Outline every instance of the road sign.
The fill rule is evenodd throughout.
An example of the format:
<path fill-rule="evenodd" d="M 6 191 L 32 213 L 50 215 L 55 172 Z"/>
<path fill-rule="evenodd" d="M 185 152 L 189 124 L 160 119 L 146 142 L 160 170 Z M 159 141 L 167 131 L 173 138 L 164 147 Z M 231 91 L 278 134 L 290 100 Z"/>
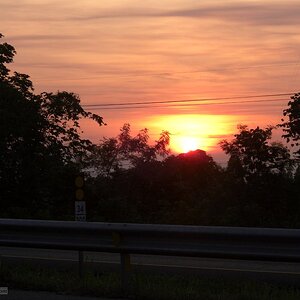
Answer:
<path fill-rule="evenodd" d="M 80 175 L 76 177 L 75 180 L 75 186 L 78 188 L 82 188 L 84 185 L 84 179 L 82 175 Z"/>
<path fill-rule="evenodd" d="M 76 215 L 75 217 L 75 221 L 85 222 L 86 220 L 86 215 Z"/>
<path fill-rule="evenodd" d="M 82 201 L 84 198 L 84 191 L 81 189 L 77 189 L 75 192 L 75 196 L 76 200 Z"/>
<path fill-rule="evenodd" d="M 75 177 L 75 182 L 74 180 L 75 186 L 75 220 L 78 221 L 86 221 L 86 203 L 87 202 L 83 201 L 85 197 L 84 192 L 84 184 L 85 186 L 84 178 L 84 174 L 82 173 Z"/>
<path fill-rule="evenodd" d="M 86 202 L 84 201 L 75 201 L 75 220 L 78 221 L 86 221 Z"/>

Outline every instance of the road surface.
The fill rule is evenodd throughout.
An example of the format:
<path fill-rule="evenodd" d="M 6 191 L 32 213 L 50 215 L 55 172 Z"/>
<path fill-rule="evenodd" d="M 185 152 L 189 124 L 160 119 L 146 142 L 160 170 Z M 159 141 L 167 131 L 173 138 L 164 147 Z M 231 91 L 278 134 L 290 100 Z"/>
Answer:
<path fill-rule="evenodd" d="M 59 295 L 55 293 L 46 292 L 42 291 L 34 291 L 14 290 L 10 290 L 8 294 L 9 295 L 1 295 L 1 300 L 42 300 L 40 299 L 47 300 L 112 300 L 112 299 L 103 298 L 74 296 L 68 295 Z M 115 299 L 113 300 L 118 300 L 119 299 Z"/>
<path fill-rule="evenodd" d="M 171 256 L 136 255 L 131 255 L 132 270 L 139 271 L 162 273 L 191 274 L 198 274 L 206 276 L 223 276 L 236 278 L 263 279 L 279 282 L 296 283 L 300 285 L 300 263 L 285 263 L 254 261 L 232 260 L 183 257 Z M 78 256 L 78 251 L 51 250 L 19 248 L 0 247 L 0 254 L 3 261 L 7 261 L 13 263 L 18 263 L 25 262 L 36 263 L 50 267 L 61 267 L 72 266 L 77 268 Z M 120 258 L 120 254 L 106 253 L 100 253 L 84 252 L 84 257 L 85 265 L 96 269 L 100 271 L 111 270 L 119 270 Z"/>

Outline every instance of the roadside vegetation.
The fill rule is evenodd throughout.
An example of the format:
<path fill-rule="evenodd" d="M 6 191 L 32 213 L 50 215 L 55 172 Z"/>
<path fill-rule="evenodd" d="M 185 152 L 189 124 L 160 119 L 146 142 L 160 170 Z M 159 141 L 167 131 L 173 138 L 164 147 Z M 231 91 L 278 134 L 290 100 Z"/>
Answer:
<path fill-rule="evenodd" d="M 138 273 L 133 275 L 131 287 L 130 291 L 126 297 L 130 299 L 157 300 L 185 300 L 189 299 L 198 300 L 272 300 L 296 300 L 300 299 L 300 289 L 295 287 L 281 286 L 265 283 L 261 283 L 243 280 L 232 280 L 221 278 L 217 278 L 213 280 L 199 277 L 201 276 L 163 275 L 147 275 Z M 42 291 L 43 290 L 65 295 L 83 295 L 115 298 L 119 298 L 123 296 L 120 283 L 120 279 L 117 273 L 86 273 L 83 279 L 79 279 L 77 274 L 69 270 L 63 271 L 59 271 L 26 265 L 18 266 L 19 267 L 3 265 L 0 270 L 0 278 L 2 286 L 7 286 L 11 289 L 32 290 Z"/>

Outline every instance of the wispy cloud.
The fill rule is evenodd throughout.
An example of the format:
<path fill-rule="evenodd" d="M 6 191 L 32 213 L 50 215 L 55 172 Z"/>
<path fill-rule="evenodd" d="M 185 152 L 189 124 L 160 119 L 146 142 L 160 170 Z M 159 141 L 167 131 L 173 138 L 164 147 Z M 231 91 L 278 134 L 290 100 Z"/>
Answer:
<path fill-rule="evenodd" d="M 119 18 L 117 19 L 150 18 L 171 18 L 208 19 L 239 23 L 244 23 L 254 25 L 285 25 L 300 24 L 300 2 L 291 0 L 287 1 L 229 1 L 223 1 L 221 4 L 220 1 L 182 1 L 180 5 L 168 0 L 159 5 L 150 5 L 151 1 L 127 1 L 125 4 L 120 1 L 116 1 L 119 5 L 110 5 L 100 2 L 88 0 L 86 4 L 78 0 L 61 2 L 56 0 L 48 1 L 23 1 L 19 4 L 8 2 L 1 3 L 1 9 L 7 13 L 3 18 L 15 16 L 21 19 L 26 20 L 55 22 L 82 21 L 92 21 Z"/>
<path fill-rule="evenodd" d="M 26 34 L 22 35 L 16 34 L 17 35 L 13 35 L 9 36 L 9 40 L 14 41 L 27 41 L 25 42 L 32 41 L 47 41 L 47 42 L 55 40 L 81 40 L 85 38 L 77 35 L 70 35 L 62 34 L 64 35 L 54 34 L 50 34 L 52 35 L 46 34 Z"/>
<path fill-rule="evenodd" d="M 6 35 L 6 41 L 14 45 L 18 53 L 12 69 L 32 75 L 33 80 L 39 90 L 50 90 L 65 89 L 79 93 L 85 104 L 103 102 L 122 102 L 221 97 L 238 95 L 259 94 L 294 91 L 299 80 L 300 40 L 300 0 L 200 0 L 120 0 L 108 1 L 86 0 L 1 0 L 1 32 Z M 259 115 L 261 124 L 281 115 L 284 103 L 276 103 L 260 105 L 235 103 L 226 105 L 178 106 L 155 107 L 142 109 L 104 111 L 116 120 L 130 121 L 128 115 L 135 117 L 133 123 L 141 122 L 145 115 L 162 114 L 189 114 L 234 115 L 242 123 L 248 123 L 251 118 L 255 123 Z M 216 133 L 215 139 L 222 137 Z"/>
<path fill-rule="evenodd" d="M 300 3 L 280 3 L 276 2 L 272 3 L 248 3 L 250 2 L 238 3 L 232 2 L 228 4 L 225 3 L 216 5 L 216 3 L 189 8 L 170 10 L 148 9 L 141 6 L 128 9 L 100 11 L 99 13 L 95 12 L 85 15 L 74 16 L 70 18 L 77 20 L 91 20 L 115 18 L 159 18 L 166 17 L 199 18 L 206 18 L 229 21 L 234 22 L 249 23 L 253 25 L 275 25 L 300 24 L 300 20 L 299 16 L 300 12 Z"/>

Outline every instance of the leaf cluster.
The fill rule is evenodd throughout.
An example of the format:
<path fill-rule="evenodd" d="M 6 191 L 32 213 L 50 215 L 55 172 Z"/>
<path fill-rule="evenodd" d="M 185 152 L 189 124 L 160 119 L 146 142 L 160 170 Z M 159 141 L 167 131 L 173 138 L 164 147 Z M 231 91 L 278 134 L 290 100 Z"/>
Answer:
<path fill-rule="evenodd" d="M 92 142 L 81 137 L 80 120 L 86 118 L 92 119 L 99 125 L 104 125 L 102 117 L 84 110 L 80 104 L 80 100 L 78 95 L 64 91 L 60 92 L 35 94 L 29 75 L 16 72 L 11 73 L 6 65 L 13 62 L 16 52 L 13 46 L 6 43 L 0 43 L 0 187 L 2 191 L 0 206 L 1 213 L 11 216 L 38 215 L 39 210 L 44 216 L 50 211 L 54 212 L 56 208 L 60 211 L 67 210 L 66 206 L 70 204 L 72 199 L 72 193 L 69 189 L 73 182 L 69 180 L 78 172 L 79 165 L 75 163 L 78 158 L 82 158 L 90 152 L 93 146 Z M 4 36 L 0 33 L 0 39 Z"/>
<path fill-rule="evenodd" d="M 231 141 L 224 140 L 220 142 L 220 146 L 225 153 L 230 155 L 229 167 L 236 170 L 239 169 L 239 173 L 242 174 L 246 178 L 250 176 L 260 176 L 265 173 L 282 172 L 289 169 L 290 163 L 291 163 L 289 151 L 287 147 L 280 143 L 271 143 L 270 141 L 272 137 L 272 131 L 275 127 L 270 126 L 264 129 L 258 127 L 251 129 L 244 125 L 238 125 L 239 133 L 234 135 L 235 138 Z"/>
<path fill-rule="evenodd" d="M 288 108 L 283 111 L 283 115 L 288 119 L 286 121 L 283 117 L 282 122 L 279 126 L 282 127 L 284 133 L 283 135 L 283 139 L 284 137 L 289 144 L 290 142 L 292 147 L 296 147 L 300 145 L 300 93 L 297 93 L 291 97 L 291 101 L 288 102 Z M 295 152 L 297 156 L 300 156 L 300 149 L 299 149 L 295 151 Z"/>
<path fill-rule="evenodd" d="M 94 146 L 91 154 L 89 157 L 90 164 L 94 169 L 97 175 L 108 176 L 125 168 L 136 167 L 147 162 L 151 162 L 164 157 L 169 154 L 170 150 L 168 148 L 170 137 L 168 132 L 164 131 L 161 134 L 159 138 L 154 145 L 149 145 L 149 138 L 148 129 L 141 129 L 136 136 L 131 136 L 131 131 L 130 124 L 124 124 L 122 127 L 118 136 L 114 138 L 104 138 L 98 145 Z"/>

